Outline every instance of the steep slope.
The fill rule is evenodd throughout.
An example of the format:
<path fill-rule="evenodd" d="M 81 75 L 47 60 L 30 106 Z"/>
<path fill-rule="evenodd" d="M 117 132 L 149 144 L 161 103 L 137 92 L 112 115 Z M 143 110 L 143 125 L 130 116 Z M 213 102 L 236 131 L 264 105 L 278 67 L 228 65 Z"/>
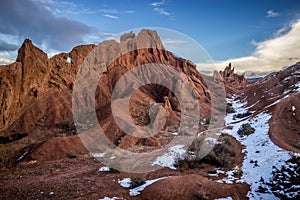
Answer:
<path fill-rule="evenodd" d="M 79 69 L 96 46 L 92 45 L 82 45 L 74 48 L 71 52 L 59 54 L 49 59 L 46 53 L 34 46 L 27 38 L 19 50 L 16 62 L 10 65 L 0 67 L 0 95 L 1 101 L 0 124 L 1 136 L 5 140 L 20 132 L 26 138 L 18 141 L 8 139 L 9 143 L 13 142 L 17 149 L 23 149 L 22 153 L 30 153 L 41 152 L 38 148 L 46 147 L 51 138 L 77 134 L 73 123 L 72 106 L 72 95 L 75 79 Z M 87 96 L 85 99 L 96 100 L 95 108 L 97 113 L 98 120 L 105 133 L 110 140 L 121 148 L 127 148 L 137 145 L 143 145 L 156 147 L 169 141 L 169 139 L 139 138 L 127 135 L 120 129 L 113 118 L 111 108 L 111 101 L 112 93 L 116 84 L 125 73 L 137 66 L 149 63 L 156 63 L 151 70 L 141 72 L 142 77 L 147 74 L 161 81 L 168 81 L 168 74 L 159 73 L 159 68 L 161 64 L 183 73 L 183 80 L 190 84 L 193 89 L 191 94 L 183 93 L 182 95 L 192 95 L 197 101 L 201 110 L 198 115 L 203 119 L 209 118 L 211 111 L 211 97 L 217 95 L 209 91 L 203 76 L 197 71 L 195 65 L 189 61 L 175 56 L 170 52 L 164 49 L 159 37 L 155 31 L 143 30 L 137 35 L 131 34 L 121 37 L 121 42 L 112 41 L 104 41 L 97 46 L 97 62 L 106 62 L 107 68 L 98 83 L 95 95 Z M 175 131 L 180 121 L 181 107 L 174 93 L 167 88 L 158 84 L 148 84 L 136 90 L 130 100 L 130 111 L 131 117 L 136 124 L 141 126 L 149 124 L 149 110 L 151 106 L 157 104 L 162 105 L 168 112 L 167 122 L 164 127 L 165 131 Z M 96 74 L 92 66 L 91 68 L 81 68 L 81 73 L 88 69 L 87 74 Z M 205 130 L 207 125 L 199 124 L 199 130 Z M 129 123 L 121 113 L 121 117 L 125 123 Z M 126 87 L 120 89 L 120 91 L 126 93 Z M 81 142 L 77 138 L 72 141 Z M 82 148 L 77 152 L 85 152 Z M 89 84 L 85 90 L 90 90 Z M 61 138 L 62 144 L 65 140 Z"/>
<path fill-rule="evenodd" d="M 98 111 L 98 118 L 102 126 L 104 131 L 110 140 L 122 147 L 125 148 L 141 143 L 146 143 L 160 145 L 149 138 L 145 140 L 132 137 L 120 130 L 111 115 L 111 100 L 112 94 L 119 80 L 129 71 L 136 67 L 145 65 L 150 63 L 152 65 L 142 69 L 137 72 L 138 76 L 142 82 L 151 82 L 154 80 L 159 83 L 165 82 L 171 88 L 169 89 L 159 84 L 148 84 L 141 87 L 135 91 L 133 96 L 130 100 L 129 108 L 131 116 L 136 124 L 146 125 L 150 123 L 149 112 L 150 107 L 155 104 L 162 104 L 169 113 L 166 125 L 165 130 L 169 128 L 174 130 L 180 122 L 180 106 L 178 100 L 175 95 L 171 90 L 178 84 L 171 79 L 172 75 L 166 70 L 162 70 L 162 65 L 184 74 L 183 81 L 189 83 L 193 89 L 193 94 L 183 93 L 182 96 L 186 95 L 190 96 L 194 95 L 194 97 L 199 103 L 202 111 L 198 113 L 203 118 L 208 117 L 210 112 L 210 96 L 208 92 L 208 88 L 202 76 L 196 69 L 195 65 L 189 61 L 175 56 L 170 52 L 164 49 L 160 40 L 156 32 L 150 32 L 146 30 L 142 30 L 137 36 L 129 38 L 119 43 L 113 41 L 109 41 L 99 44 L 100 51 L 96 54 L 105 58 L 116 56 L 116 59 L 110 59 L 114 61 L 109 65 L 99 81 L 98 87 L 96 91 L 96 108 Z M 120 84 L 117 92 L 120 97 L 127 97 L 129 89 L 135 87 L 131 83 L 125 82 L 124 84 Z M 129 117 L 122 113 L 122 109 L 118 109 L 118 116 L 122 119 L 122 123 L 130 124 Z M 88 86 L 82 90 L 86 91 L 90 89 L 89 85 L 84 82 L 79 84 Z M 91 77 L 83 77 L 84 80 L 90 81 Z M 108 115 L 103 114 L 108 112 Z"/>
<path fill-rule="evenodd" d="M 54 127 L 58 123 L 67 119 L 71 120 L 72 118 L 70 97 L 72 93 L 72 86 L 78 68 L 84 59 L 95 45 L 88 45 L 76 47 L 69 53 L 64 53 L 57 55 L 50 59 L 48 58 L 46 53 L 35 47 L 29 39 L 26 39 L 21 47 L 18 51 L 18 56 L 15 63 L 5 66 L 0 66 L 0 85 L 1 89 L 0 97 L 1 99 L 0 130 L 8 129 L 8 131 L 23 132 L 29 132 L 35 129 L 39 124 L 48 128 Z M 68 57 L 73 58 L 71 63 L 66 62 Z"/>
<path fill-rule="evenodd" d="M 242 94 L 242 99 L 247 100 L 249 109 L 255 113 L 258 113 L 264 111 L 272 114 L 270 121 L 270 132 L 269 130 L 270 137 L 276 144 L 288 150 L 296 152 L 300 152 L 300 117 L 299 108 L 300 86 L 300 63 L 296 63 L 295 65 L 291 66 L 284 70 L 269 75 L 260 80 L 248 85 Z"/>
<path fill-rule="evenodd" d="M 254 116 L 262 112 L 270 113 L 272 116 L 269 122 L 270 126 L 269 134 L 271 139 L 279 146 L 288 150 L 296 152 L 300 152 L 300 128 L 299 109 L 298 109 L 300 93 L 300 62 L 281 71 L 272 73 L 261 79 L 252 82 L 248 82 L 245 77 L 234 73 L 234 68 L 231 70 L 231 63 L 223 70 L 225 71 L 215 72 L 213 78 L 216 80 L 224 82 L 226 90 L 228 94 L 237 94 L 242 102 L 247 102 L 248 109 L 251 111 Z"/>

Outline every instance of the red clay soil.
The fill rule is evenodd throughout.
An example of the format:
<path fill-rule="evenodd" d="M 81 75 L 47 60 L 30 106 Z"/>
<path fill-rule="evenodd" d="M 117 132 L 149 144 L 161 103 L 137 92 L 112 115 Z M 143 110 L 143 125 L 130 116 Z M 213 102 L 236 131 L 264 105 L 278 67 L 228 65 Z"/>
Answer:
<path fill-rule="evenodd" d="M 122 197 L 128 199 L 196 199 L 196 195 L 200 195 L 204 194 L 212 199 L 230 196 L 234 199 L 247 199 L 246 195 L 249 190 L 249 186 L 245 184 L 221 184 L 209 179 L 214 177 L 207 176 L 215 167 L 206 163 L 201 167 L 197 169 L 173 170 L 166 168 L 151 172 L 140 174 L 136 174 L 120 172 L 96 172 L 102 165 L 100 162 L 90 157 L 84 149 L 77 135 L 70 137 L 59 137 L 51 139 L 41 144 L 37 147 L 23 160 L 15 166 L 5 167 L 3 166 L 0 171 L 0 179 L 1 183 L 0 192 L 0 199 L 99 199 L 105 197 Z M 136 197 L 130 197 L 128 189 L 121 187 L 117 180 L 125 178 L 142 178 L 149 180 L 170 176 L 171 178 L 159 181 L 145 189 L 141 194 Z M 231 158 L 230 166 L 222 170 L 230 170 L 236 165 L 241 166 L 243 159 L 242 152 L 242 147 L 233 137 L 227 136 L 230 140 L 230 150 L 233 151 L 235 156 Z M 69 154 L 70 152 L 77 157 L 70 158 Z M 219 179 L 223 178 L 220 175 Z"/>
<path fill-rule="evenodd" d="M 56 160 L 65 159 L 69 157 L 87 154 L 88 153 L 86 149 L 81 141 L 79 136 L 77 134 L 76 136 L 62 137 L 56 137 L 36 145 L 37 146 L 39 146 L 28 155 L 26 159 L 28 160 L 41 161 L 51 161 Z"/>
<path fill-rule="evenodd" d="M 190 200 L 204 199 L 213 199 L 225 197 L 231 197 L 234 199 L 247 199 L 246 196 L 250 188 L 250 187 L 244 184 L 223 184 L 212 181 L 204 177 L 194 174 L 191 175 L 179 176 L 167 178 L 157 182 L 151 185 L 144 190 L 141 195 L 141 199 L 149 200 L 154 199 L 172 199 L 177 200 L 192 199 Z"/>
<path fill-rule="evenodd" d="M 300 92 L 292 94 L 277 105 L 272 113 L 272 117 L 270 120 L 270 136 L 274 143 L 288 150 L 300 153 Z M 292 111 L 292 106 L 294 106 L 296 110 Z"/>

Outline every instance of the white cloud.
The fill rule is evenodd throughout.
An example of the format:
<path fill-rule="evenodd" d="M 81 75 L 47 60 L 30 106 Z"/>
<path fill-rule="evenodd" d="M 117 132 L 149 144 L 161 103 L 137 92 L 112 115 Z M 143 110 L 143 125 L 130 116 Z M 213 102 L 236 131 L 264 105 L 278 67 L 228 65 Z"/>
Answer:
<path fill-rule="evenodd" d="M 108 14 L 117 14 L 118 12 L 118 10 L 116 9 L 101 9 L 100 12 Z"/>
<path fill-rule="evenodd" d="M 164 10 L 165 9 L 160 8 L 156 8 L 158 7 L 154 8 L 154 11 L 162 15 L 166 15 L 167 16 L 171 15 L 171 13 Z"/>
<path fill-rule="evenodd" d="M 254 52 L 250 55 L 245 57 L 230 59 L 222 61 L 216 61 L 215 66 L 221 71 L 230 61 L 235 68 L 238 73 L 257 74 L 266 74 L 273 71 L 279 71 L 284 67 L 292 65 L 300 61 L 300 19 L 290 25 L 289 29 L 284 34 L 280 34 L 273 38 L 265 41 L 260 42 L 256 42 L 256 48 Z M 202 68 L 211 68 L 210 64 L 199 63 L 198 66 Z"/>
<path fill-rule="evenodd" d="M 62 16 L 58 16 L 48 9 L 44 4 L 39 1 L 27 0 L 17 1 L 19 0 L 1 0 L 5 6 L 0 6 L 0 35 L 9 35 L 16 38 L 15 43 L 20 42 L 29 37 L 34 43 L 40 46 L 46 43 L 46 49 L 51 49 L 51 48 L 63 51 L 68 50 L 76 45 L 83 43 L 86 35 L 93 32 L 95 28 L 81 22 Z M 4 40 L 8 42 L 5 38 Z M 69 31 L 62 31 L 67 30 Z"/>
<path fill-rule="evenodd" d="M 2 58 L 0 58 L 0 65 L 6 65 L 10 64 L 14 62 L 14 60 Z"/>
<path fill-rule="evenodd" d="M 267 16 L 265 17 L 269 18 L 276 17 L 280 14 L 279 13 L 272 11 L 274 10 L 271 10 L 267 11 Z"/>
<path fill-rule="evenodd" d="M 279 37 L 285 34 L 289 31 L 290 31 L 291 26 L 289 25 L 290 26 L 286 26 L 281 28 L 272 35 L 275 37 Z"/>
<path fill-rule="evenodd" d="M 108 40 L 114 40 L 118 41 L 120 36 L 120 35 L 115 33 L 101 32 L 97 32 L 96 34 L 90 35 L 86 38 L 86 42 L 88 43 L 97 44 L 101 42 L 101 41 Z"/>
<path fill-rule="evenodd" d="M 165 1 L 160 1 L 162 2 L 154 2 L 150 4 L 154 7 L 158 7 L 165 4 Z"/>
<path fill-rule="evenodd" d="M 84 5 L 82 4 L 77 4 L 72 2 L 60 0 L 38 0 L 45 9 L 51 12 L 56 15 L 70 15 L 89 14 L 96 14 L 97 12 L 84 7 Z"/>
<path fill-rule="evenodd" d="M 154 11 L 160 14 L 161 15 L 169 16 L 173 14 L 172 13 L 167 11 L 163 8 L 161 7 L 167 2 L 165 0 L 158 2 L 154 2 L 150 4 L 153 8 L 154 6 L 153 11 Z"/>
<path fill-rule="evenodd" d="M 112 19 L 119 19 L 119 17 L 114 15 L 106 14 L 105 14 L 102 16 Z"/>

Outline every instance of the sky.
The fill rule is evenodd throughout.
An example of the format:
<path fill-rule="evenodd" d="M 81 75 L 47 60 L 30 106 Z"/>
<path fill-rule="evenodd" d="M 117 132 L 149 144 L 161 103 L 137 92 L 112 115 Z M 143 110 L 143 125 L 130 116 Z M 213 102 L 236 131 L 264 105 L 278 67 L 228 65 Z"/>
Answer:
<path fill-rule="evenodd" d="M 0 64 L 7 64 L 13 62 L 17 55 L 17 50 L 26 38 L 30 38 L 36 46 L 47 52 L 50 57 L 59 52 L 67 52 L 77 45 L 91 43 L 98 43 L 115 35 L 128 30 L 146 27 L 153 27 L 164 28 L 184 34 L 203 47 L 218 69 L 223 69 L 230 61 L 239 73 L 244 73 L 249 77 L 262 76 L 270 72 L 279 70 L 285 67 L 300 61 L 300 0 L 245 0 L 241 1 L 235 0 L 192 0 L 188 1 L 170 0 L 86 0 L 0 0 Z M 190 47 L 181 40 L 162 38 L 166 49 L 170 43 L 186 49 Z M 197 59 L 189 58 L 200 67 L 211 68 L 210 64 L 198 62 Z"/>

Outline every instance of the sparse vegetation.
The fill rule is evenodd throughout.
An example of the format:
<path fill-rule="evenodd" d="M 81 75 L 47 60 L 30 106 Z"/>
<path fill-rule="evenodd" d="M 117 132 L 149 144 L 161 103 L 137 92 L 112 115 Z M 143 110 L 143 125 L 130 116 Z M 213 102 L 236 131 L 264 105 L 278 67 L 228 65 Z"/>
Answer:
<path fill-rule="evenodd" d="M 234 121 L 236 119 L 239 119 L 247 117 L 251 115 L 252 113 L 248 111 L 249 112 L 235 114 L 233 117 Z"/>
<path fill-rule="evenodd" d="M 69 158 L 73 159 L 77 157 L 78 156 L 74 153 L 69 153 L 68 156 Z"/>
<path fill-rule="evenodd" d="M 295 148 L 300 149 L 300 141 L 297 141 L 294 145 Z"/>
<path fill-rule="evenodd" d="M 110 174 L 111 173 L 120 173 L 120 171 L 111 167 L 109 169 Z"/>
<path fill-rule="evenodd" d="M 75 135 L 77 134 L 76 128 L 74 123 L 68 120 L 65 120 L 61 122 L 56 125 L 57 127 L 58 128 L 64 130 L 64 133 L 61 135 L 65 137 Z"/>
<path fill-rule="evenodd" d="M 16 141 L 17 140 L 19 140 L 29 135 L 25 133 L 15 133 L 13 134 L 12 134 L 8 136 L 0 136 L 0 144 L 4 144 Z"/>
<path fill-rule="evenodd" d="M 145 179 L 141 178 L 134 178 L 131 180 L 131 184 L 130 188 L 135 188 L 140 186 L 144 184 L 145 184 Z"/>
<path fill-rule="evenodd" d="M 200 150 L 202 143 L 196 140 L 194 141 L 189 150 L 190 153 L 186 154 L 184 158 L 180 158 L 177 160 L 175 166 L 183 170 L 199 168 L 200 169 L 204 167 L 203 164 L 209 164 L 218 167 L 227 167 L 231 165 L 231 161 L 229 158 L 235 156 L 235 152 L 230 149 L 231 143 L 229 138 L 225 136 L 222 136 L 218 139 L 220 139 L 221 143 L 215 145 L 210 153 L 204 157 L 199 157 L 200 153 Z"/>
<path fill-rule="evenodd" d="M 255 132 L 255 128 L 254 128 L 248 123 L 244 124 L 242 124 L 242 125 L 239 129 L 237 133 L 241 136 L 247 136 Z"/>
<path fill-rule="evenodd" d="M 287 160 L 285 164 L 281 168 L 273 167 L 272 178 L 268 182 L 267 180 L 265 184 L 270 187 L 269 188 L 275 196 L 281 199 L 299 199 L 300 197 L 299 190 L 298 186 L 300 185 L 300 158 L 298 157 L 293 156 L 291 159 Z"/>
<path fill-rule="evenodd" d="M 232 103 L 227 103 L 226 110 L 227 113 L 234 113 L 235 111 L 233 107 L 232 108 Z"/>
<path fill-rule="evenodd" d="M 208 194 L 206 192 L 202 191 L 199 191 L 195 193 L 194 196 L 195 196 L 197 200 L 208 200 L 209 198 Z"/>
<path fill-rule="evenodd" d="M 258 190 L 257 188 L 256 192 L 261 193 L 268 193 L 268 189 L 267 188 L 262 186 L 261 184 L 259 187 L 258 185 Z"/>
<path fill-rule="evenodd" d="M 16 163 L 18 156 L 18 151 L 14 148 L 10 146 L 6 145 L 0 144 L 0 163 L 4 165 L 11 165 Z"/>
<path fill-rule="evenodd" d="M 70 129 L 72 126 L 71 122 L 69 120 L 65 120 L 61 122 L 57 125 L 59 127 L 57 128 L 64 129 Z"/>

